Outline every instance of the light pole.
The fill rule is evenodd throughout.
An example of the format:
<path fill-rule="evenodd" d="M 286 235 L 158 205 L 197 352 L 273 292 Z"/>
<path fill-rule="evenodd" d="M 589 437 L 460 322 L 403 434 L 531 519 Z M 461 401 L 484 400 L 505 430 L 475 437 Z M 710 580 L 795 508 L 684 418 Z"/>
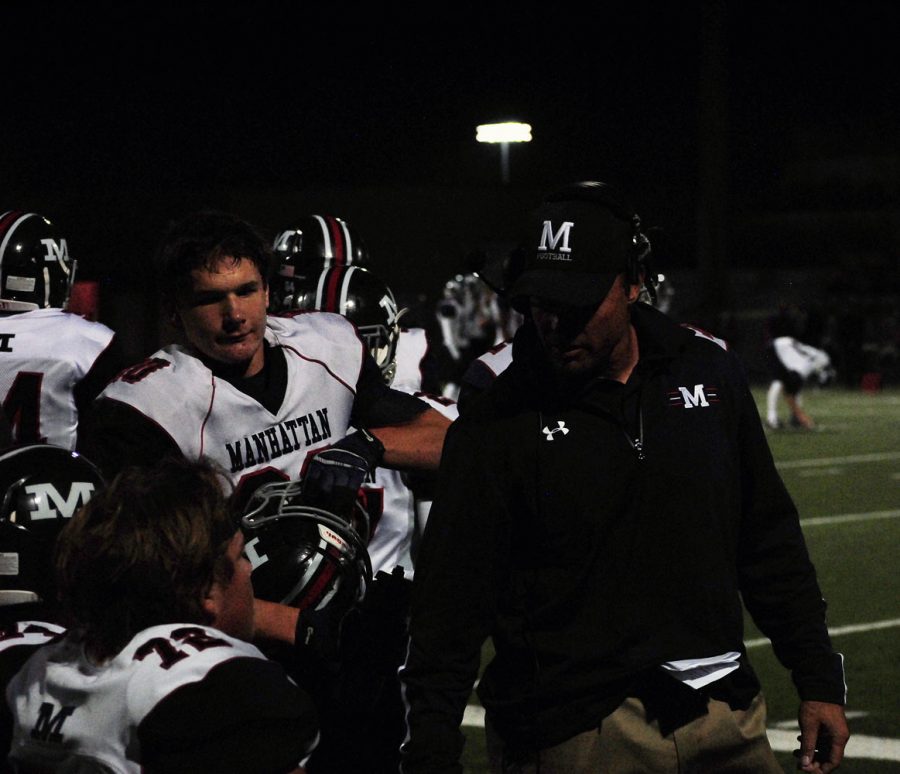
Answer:
<path fill-rule="evenodd" d="M 501 170 L 501 180 L 504 185 L 509 184 L 509 143 L 529 142 L 532 140 L 531 125 L 517 122 L 502 122 L 504 123 L 484 124 L 476 127 L 476 138 L 477 142 L 500 144 Z"/>

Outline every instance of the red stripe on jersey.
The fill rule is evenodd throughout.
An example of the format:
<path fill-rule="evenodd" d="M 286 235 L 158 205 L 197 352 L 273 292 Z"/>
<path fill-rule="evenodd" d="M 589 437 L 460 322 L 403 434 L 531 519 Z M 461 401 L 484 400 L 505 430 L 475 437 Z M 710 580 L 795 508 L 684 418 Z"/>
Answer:
<path fill-rule="evenodd" d="M 205 430 L 209 417 L 211 416 L 215 399 L 216 389 L 216 380 L 214 375 L 211 380 L 211 387 L 212 387 L 208 409 L 200 427 L 200 457 L 204 457 L 205 441 Z"/>
<path fill-rule="evenodd" d="M 332 236 L 333 252 L 333 265 L 338 266 L 344 266 L 348 264 L 347 249 L 343 236 L 343 232 L 336 218 L 332 216 L 325 216 L 327 224 Z"/>

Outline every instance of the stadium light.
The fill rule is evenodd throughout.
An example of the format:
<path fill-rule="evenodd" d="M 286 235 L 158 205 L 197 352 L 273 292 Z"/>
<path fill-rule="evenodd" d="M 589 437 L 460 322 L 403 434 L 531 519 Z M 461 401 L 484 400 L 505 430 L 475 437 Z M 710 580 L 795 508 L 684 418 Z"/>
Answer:
<path fill-rule="evenodd" d="M 501 179 L 504 185 L 509 182 L 509 143 L 531 142 L 532 138 L 532 128 L 530 124 L 515 122 L 501 122 L 503 123 L 485 124 L 476 127 L 476 141 L 484 143 L 499 144 L 501 153 Z"/>

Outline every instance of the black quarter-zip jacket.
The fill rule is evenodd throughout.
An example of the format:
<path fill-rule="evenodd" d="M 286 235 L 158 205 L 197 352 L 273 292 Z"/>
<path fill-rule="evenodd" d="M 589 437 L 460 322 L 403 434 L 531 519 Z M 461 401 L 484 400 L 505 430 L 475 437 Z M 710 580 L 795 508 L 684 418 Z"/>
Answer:
<path fill-rule="evenodd" d="M 632 310 L 640 361 L 626 384 L 598 379 L 576 394 L 561 394 L 543 361 L 532 327 L 526 325 L 516 337 L 513 364 L 449 431 L 443 455 L 438 491 L 417 561 L 408 659 L 403 671 L 410 736 L 404 748 L 404 771 L 456 772 L 463 739 L 458 730 L 486 636 L 493 637 L 496 655 L 482 677 L 478 693 L 496 730 L 513 746 L 542 750 L 595 726 L 628 695 L 636 678 L 666 661 L 743 651 L 742 600 L 793 677 L 802 698 L 843 703 L 844 687 L 840 656 L 832 651 L 825 623 L 825 606 L 799 525 L 798 514 L 776 470 L 741 364 L 719 339 L 679 325 L 652 308 L 638 303 Z"/>

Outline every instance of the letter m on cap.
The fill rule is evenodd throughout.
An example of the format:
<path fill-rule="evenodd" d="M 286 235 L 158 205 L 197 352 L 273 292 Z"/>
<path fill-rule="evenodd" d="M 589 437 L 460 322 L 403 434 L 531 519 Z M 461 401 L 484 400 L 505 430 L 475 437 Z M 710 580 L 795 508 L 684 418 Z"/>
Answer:
<path fill-rule="evenodd" d="M 551 221 L 547 220 L 543 222 L 543 229 L 540 244 L 538 248 L 539 251 L 557 250 L 563 253 L 570 253 L 571 249 L 569 243 L 570 232 L 574 224 L 573 222 L 566 221 L 561 224 L 558 230 L 554 233 Z M 559 246 L 560 241 L 563 243 Z"/>

